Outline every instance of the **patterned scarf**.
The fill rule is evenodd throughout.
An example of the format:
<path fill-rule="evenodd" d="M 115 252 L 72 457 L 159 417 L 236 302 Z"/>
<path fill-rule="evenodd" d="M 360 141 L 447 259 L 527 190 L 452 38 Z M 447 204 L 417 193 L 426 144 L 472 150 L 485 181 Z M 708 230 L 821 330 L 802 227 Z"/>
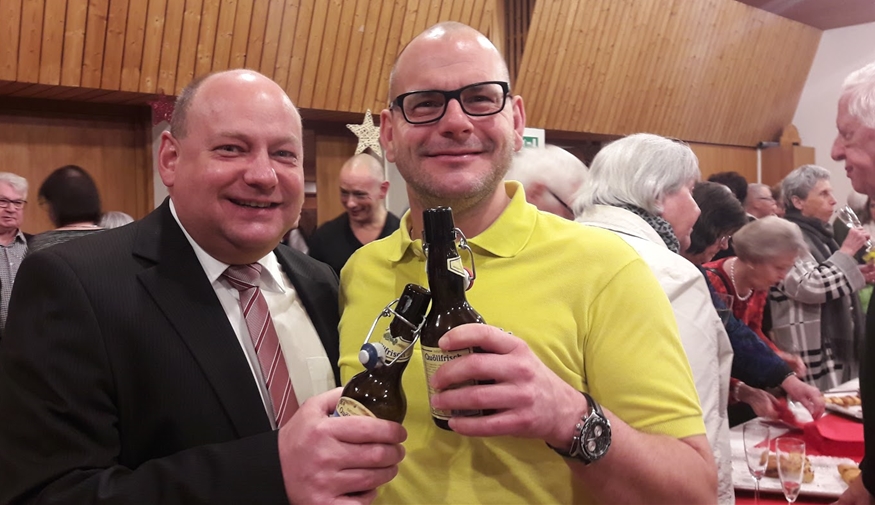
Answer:
<path fill-rule="evenodd" d="M 796 224 L 801 228 L 803 232 L 807 232 L 817 238 L 817 240 L 824 244 L 829 251 L 828 256 L 836 252 L 841 247 L 835 240 L 833 230 L 831 225 L 813 217 L 803 216 L 799 210 L 795 208 L 791 209 L 787 208 L 785 215 L 785 219 Z"/>
<path fill-rule="evenodd" d="M 661 217 L 653 215 L 642 208 L 629 204 L 616 205 L 633 213 L 645 220 L 659 235 L 670 251 L 679 254 L 680 244 L 671 226 L 666 220 Z"/>

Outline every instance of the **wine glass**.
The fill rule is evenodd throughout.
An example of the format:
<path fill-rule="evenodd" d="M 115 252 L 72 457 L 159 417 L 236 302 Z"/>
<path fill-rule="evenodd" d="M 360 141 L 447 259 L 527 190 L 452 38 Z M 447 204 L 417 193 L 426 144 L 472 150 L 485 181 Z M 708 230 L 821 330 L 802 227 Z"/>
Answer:
<path fill-rule="evenodd" d="M 770 437 L 769 427 L 756 419 L 745 424 L 743 428 L 743 439 L 746 459 L 749 471 L 755 482 L 755 503 L 758 503 L 759 495 L 759 483 L 765 472 L 768 460 Z"/>
<path fill-rule="evenodd" d="M 787 500 L 788 504 L 794 503 L 800 491 L 804 472 L 805 460 L 805 444 L 802 440 L 794 438 L 779 438 L 776 442 L 777 467 L 784 495 Z"/>
<path fill-rule="evenodd" d="M 715 292 L 714 297 L 722 302 L 723 307 L 720 307 L 715 304 L 715 309 L 719 316 L 723 325 L 726 325 L 732 313 L 732 308 L 734 297 L 733 295 L 726 293 Z"/>
<path fill-rule="evenodd" d="M 850 206 L 845 206 L 840 208 L 836 211 L 838 219 L 850 229 L 863 227 L 859 218 Z M 873 244 L 871 240 L 867 240 L 865 246 L 865 252 L 868 253 L 872 252 L 873 248 Z"/>

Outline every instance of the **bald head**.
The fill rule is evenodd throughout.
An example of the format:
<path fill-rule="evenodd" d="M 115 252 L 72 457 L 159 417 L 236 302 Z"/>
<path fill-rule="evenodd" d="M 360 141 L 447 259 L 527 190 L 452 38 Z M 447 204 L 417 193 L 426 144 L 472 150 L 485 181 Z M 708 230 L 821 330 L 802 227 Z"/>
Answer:
<path fill-rule="evenodd" d="M 398 90 L 398 78 L 400 73 L 407 72 L 415 62 L 434 48 L 438 49 L 442 46 L 453 45 L 470 49 L 470 54 L 481 60 L 483 65 L 496 65 L 500 80 L 510 81 L 509 72 L 502 55 L 490 40 L 483 34 L 471 27 L 462 23 L 451 21 L 434 24 L 409 42 L 397 57 L 391 72 L 389 82 L 389 99 L 390 103 L 398 94 L 409 90 Z"/>
<path fill-rule="evenodd" d="M 284 106 L 290 108 L 300 121 L 299 113 L 283 89 L 269 78 L 255 71 L 244 69 L 236 69 L 211 73 L 200 76 L 191 81 L 182 91 L 176 100 L 170 125 L 170 132 L 177 139 L 183 138 L 188 134 L 187 125 L 188 118 L 201 88 L 217 85 L 222 87 L 229 86 L 247 87 L 251 90 L 254 85 L 259 85 L 264 91 L 279 93 Z"/>
<path fill-rule="evenodd" d="M 374 157 L 365 153 L 361 153 L 348 159 L 341 168 L 340 177 L 342 181 L 345 177 L 356 176 L 361 176 L 370 178 L 378 184 L 385 180 L 384 172 L 382 164 Z"/>
<path fill-rule="evenodd" d="M 341 169 L 339 181 L 341 201 L 353 226 L 363 226 L 372 225 L 382 227 L 385 221 L 387 212 L 384 205 L 385 198 L 390 184 L 386 181 L 382 164 L 375 158 L 368 154 L 362 153 L 347 160 Z"/>

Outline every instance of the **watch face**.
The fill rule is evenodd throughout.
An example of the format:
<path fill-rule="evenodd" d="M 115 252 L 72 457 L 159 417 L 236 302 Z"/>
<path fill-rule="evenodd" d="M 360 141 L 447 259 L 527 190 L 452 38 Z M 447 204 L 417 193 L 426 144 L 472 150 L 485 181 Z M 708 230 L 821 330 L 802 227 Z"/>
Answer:
<path fill-rule="evenodd" d="M 611 443 L 611 431 L 609 422 L 603 418 L 592 418 L 587 421 L 584 427 L 582 435 L 581 448 L 588 459 L 592 460 L 596 460 L 602 457 L 607 451 Z"/>

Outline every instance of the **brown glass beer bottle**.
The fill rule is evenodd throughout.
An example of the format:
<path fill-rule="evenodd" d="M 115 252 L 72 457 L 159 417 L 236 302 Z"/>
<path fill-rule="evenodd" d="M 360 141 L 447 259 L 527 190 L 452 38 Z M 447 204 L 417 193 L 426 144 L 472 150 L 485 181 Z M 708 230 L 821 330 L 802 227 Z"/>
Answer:
<path fill-rule="evenodd" d="M 439 339 L 452 328 L 467 323 L 486 323 L 480 314 L 468 303 L 465 293 L 469 278 L 455 244 L 455 228 L 451 209 L 447 207 L 438 207 L 423 211 L 424 229 L 424 242 L 427 248 L 427 275 L 432 298 L 431 308 L 428 313 L 421 333 L 420 342 L 428 387 L 429 398 L 437 392 L 430 385 L 431 378 L 441 365 L 455 358 L 475 352 L 474 349 L 457 350 L 449 353 L 442 351 L 438 345 Z M 433 420 L 438 427 L 449 430 L 449 418 L 453 416 L 470 416 L 483 415 L 482 411 L 447 411 L 431 408 Z M 459 384 L 454 387 L 460 387 L 470 384 Z"/>
<path fill-rule="evenodd" d="M 380 350 L 380 358 L 374 359 L 368 368 L 353 377 L 345 386 L 335 411 L 337 416 L 364 415 L 402 423 L 407 413 L 407 401 L 402 385 L 402 375 L 408 364 L 413 351 L 412 343 L 415 338 L 415 328 L 419 327 L 423 320 L 431 297 L 428 290 L 416 284 L 407 284 L 395 308 L 396 315 L 385 332 L 381 341 L 370 346 Z"/>

